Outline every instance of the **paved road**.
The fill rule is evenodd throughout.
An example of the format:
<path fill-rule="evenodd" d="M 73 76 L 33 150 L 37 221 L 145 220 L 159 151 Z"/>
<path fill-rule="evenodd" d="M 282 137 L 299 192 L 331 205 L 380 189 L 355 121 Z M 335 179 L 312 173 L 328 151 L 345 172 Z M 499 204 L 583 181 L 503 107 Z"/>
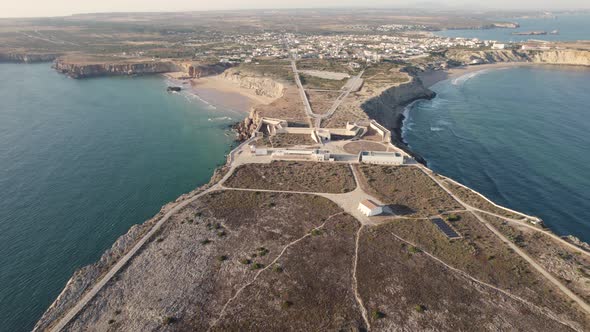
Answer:
<path fill-rule="evenodd" d="M 562 291 L 567 296 L 574 301 L 588 314 L 590 314 L 590 307 L 587 303 L 565 286 L 521 249 L 501 233 L 492 225 L 478 214 L 481 210 L 473 207 L 465 203 L 443 185 L 436 177 L 431 174 L 430 170 L 426 169 L 423 165 L 418 165 L 419 168 L 452 197 L 459 203 L 464 206 L 466 210 L 470 212 L 481 222 L 520 256 L 547 279 Z"/>
<path fill-rule="evenodd" d="M 321 119 L 330 118 L 354 88 L 355 90 L 362 82 L 361 76 L 364 74 L 364 70 L 352 78 L 348 81 L 340 94 L 336 99 L 327 113 L 321 114 L 315 114 L 312 109 L 300 79 L 299 72 L 296 65 L 296 61 L 292 58 L 291 65 L 297 87 L 304 106 L 305 111 L 312 121 L 314 128 L 319 128 L 321 125 Z"/>
<path fill-rule="evenodd" d="M 307 115 L 311 118 L 315 117 L 308 99 L 304 89 L 301 82 L 298 70 L 297 69 L 295 60 L 291 60 L 291 65 L 295 80 L 297 86 L 299 90 L 299 93 L 303 103 L 304 103 L 304 108 Z"/>

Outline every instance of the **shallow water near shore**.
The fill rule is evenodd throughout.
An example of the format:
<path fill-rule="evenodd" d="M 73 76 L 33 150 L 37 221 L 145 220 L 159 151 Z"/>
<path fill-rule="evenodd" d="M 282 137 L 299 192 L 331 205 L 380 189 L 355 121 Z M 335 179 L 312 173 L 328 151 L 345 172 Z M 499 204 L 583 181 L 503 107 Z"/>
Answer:
<path fill-rule="evenodd" d="M 475 189 L 500 204 L 530 214 L 540 216 L 548 227 L 560 235 L 572 234 L 590 243 L 590 95 L 587 90 L 590 85 L 590 69 L 578 67 L 534 66 L 485 70 L 450 79 L 437 83 L 430 88 L 439 94 L 434 100 L 417 102 L 411 106 L 403 135 L 411 148 L 427 160 L 430 168 Z"/>
<path fill-rule="evenodd" d="M 209 181 L 215 167 L 223 163 L 235 137 L 227 127 L 243 117 L 243 113 L 213 107 L 186 93 L 166 93 L 166 80 L 159 76 L 126 78 L 70 79 L 53 71 L 48 64 L 20 65 L 0 63 L 0 224 L 0 331 L 28 331 L 61 291 L 75 269 L 96 261 L 107 248 L 133 225 L 151 218 L 164 204 Z"/>

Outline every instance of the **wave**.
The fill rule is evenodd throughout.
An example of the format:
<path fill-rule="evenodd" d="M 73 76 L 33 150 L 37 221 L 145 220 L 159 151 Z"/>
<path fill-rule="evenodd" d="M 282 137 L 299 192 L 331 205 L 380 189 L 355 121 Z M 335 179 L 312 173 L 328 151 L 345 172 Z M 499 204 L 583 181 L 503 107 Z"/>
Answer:
<path fill-rule="evenodd" d="M 445 128 L 437 127 L 432 127 L 431 125 L 430 130 L 435 132 L 439 131 L 443 131 L 444 129 Z"/>
<path fill-rule="evenodd" d="M 224 116 L 222 117 L 208 118 L 208 121 L 219 121 L 232 120 L 232 118 L 228 116 Z"/>
<path fill-rule="evenodd" d="M 417 100 L 405 106 L 403 113 L 404 118 L 402 122 L 401 131 L 401 136 L 404 141 L 406 136 L 407 132 L 412 130 L 413 126 L 413 124 L 410 112 L 415 104 L 424 100 Z"/>
<path fill-rule="evenodd" d="M 187 94 L 188 98 L 187 99 L 189 98 L 193 100 L 197 100 L 201 103 L 203 104 L 210 109 L 215 110 L 217 109 L 217 106 L 214 105 L 208 101 L 204 99 L 195 93 L 191 93 L 193 92 Z"/>
<path fill-rule="evenodd" d="M 484 70 L 474 71 L 476 72 L 467 73 L 452 80 L 451 83 L 456 86 L 459 86 L 463 84 L 469 80 L 480 75 L 487 73 L 491 70 L 489 69 L 482 69 Z"/>

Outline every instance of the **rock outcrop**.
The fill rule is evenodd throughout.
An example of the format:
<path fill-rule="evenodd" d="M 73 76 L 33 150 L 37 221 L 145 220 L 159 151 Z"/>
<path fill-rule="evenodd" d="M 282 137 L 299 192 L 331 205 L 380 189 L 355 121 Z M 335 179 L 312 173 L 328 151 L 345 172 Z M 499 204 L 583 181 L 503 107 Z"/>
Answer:
<path fill-rule="evenodd" d="M 72 61 L 62 58 L 58 58 L 55 62 L 53 67 L 58 71 L 67 75 L 73 78 L 83 78 L 105 76 L 113 76 L 136 75 L 153 74 L 179 71 L 178 65 L 170 61 L 148 60 L 126 61 L 92 61 L 92 59 L 81 61 Z"/>
<path fill-rule="evenodd" d="M 486 50 L 482 51 L 460 50 L 449 50 L 446 54 L 447 59 L 464 65 L 483 64 L 506 62 L 522 62 L 563 65 L 579 65 L 590 66 L 590 51 L 576 50 Z"/>
<path fill-rule="evenodd" d="M 7 53 L 0 52 L 0 63 L 4 62 L 11 63 L 31 63 L 50 62 L 55 60 L 59 55 L 52 53 L 15 53 L 11 52 Z"/>
<path fill-rule="evenodd" d="M 232 82 L 242 87 L 253 91 L 257 95 L 272 98 L 277 98 L 282 96 L 284 85 L 272 79 L 272 78 L 246 73 L 236 69 L 237 70 L 231 70 L 225 71 L 222 75 L 223 78 Z"/>

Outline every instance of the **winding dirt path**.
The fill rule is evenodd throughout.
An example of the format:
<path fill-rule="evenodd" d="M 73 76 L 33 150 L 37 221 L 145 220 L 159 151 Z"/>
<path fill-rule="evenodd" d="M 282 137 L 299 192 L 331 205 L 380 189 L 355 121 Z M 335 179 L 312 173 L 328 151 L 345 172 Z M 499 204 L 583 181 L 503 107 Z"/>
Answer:
<path fill-rule="evenodd" d="M 216 326 L 225 313 L 230 303 L 239 297 L 239 296 L 245 289 L 253 284 L 258 278 L 262 273 L 266 271 L 277 263 L 279 259 L 283 256 L 288 249 L 306 238 L 311 236 L 311 231 L 316 230 L 322 229 L 333 217 L 344 214 L 344 212 L 340 212 L 330 216 L 320 225 L 314 228 L 303 236 L 287 244 L 276 258 L 264 268 L 257 272 L 253 279 L 249 282 L 238 289 L 234 295 L 225 303 L 220 312 L 218 318 L 213 321 L 208 330 L 209 331 Z"/>

